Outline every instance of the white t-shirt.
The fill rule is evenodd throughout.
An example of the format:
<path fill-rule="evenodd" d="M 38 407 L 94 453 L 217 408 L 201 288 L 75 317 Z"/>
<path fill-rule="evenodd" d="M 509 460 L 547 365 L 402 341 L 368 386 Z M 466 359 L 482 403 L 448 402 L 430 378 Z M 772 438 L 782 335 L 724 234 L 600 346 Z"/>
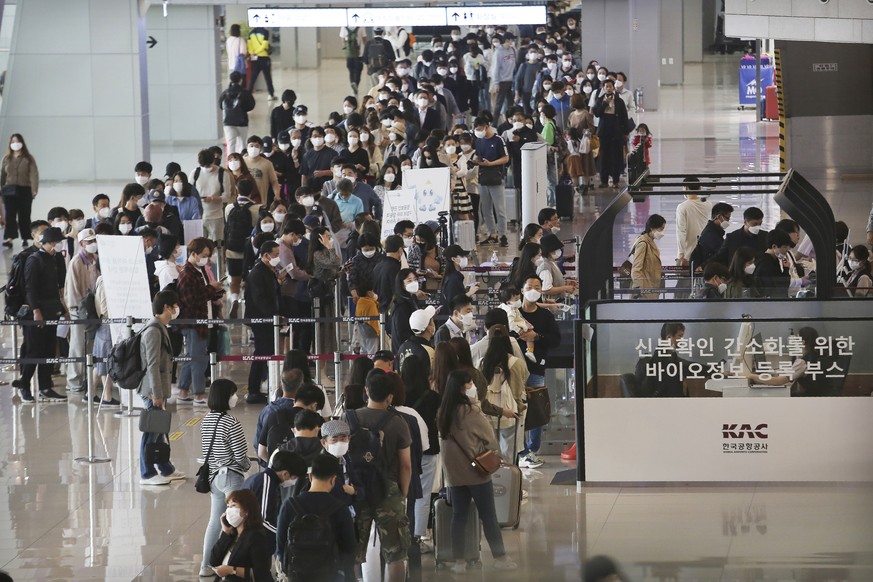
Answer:
<path fill-rule="evenodd" d="M 231 192 L 232 188 L 231 179 L 231 172 L 225 169 L 222 173 L 217 167 L 213 166 L 210 170 L 201 167 L 194 186 L 200 194 L 203 208 L 203 219 L 220 219 L 224 217 L 224 205 L 231 202 Z M 220 195 L 223 201 L 217 202 L 207 202 L 202 198 L 210 196 Z M 219 177 L 220 172 L 223 174 L 224 188 L 223 195 Z M 193 180 L 197 167 L 188 174 Z"/>
<path fill-rule="evenodd" d="M 399 412 L 413 416 L 416 420 L 418 424 L 422 443 L 422 451 L 430 450 L 430 445 L 427 426 L 420 414 L 413 408 L 406 406 L 398 406 L 394 408 Z"/>
<path fill-rule="evenodd" d="M 679 256 L 687 260 L 696 246 L 700 235 L 710 219 L 712 203 L 707 201 L 688 199 L 679 204 L 676 211 L 677 244 Z"/>

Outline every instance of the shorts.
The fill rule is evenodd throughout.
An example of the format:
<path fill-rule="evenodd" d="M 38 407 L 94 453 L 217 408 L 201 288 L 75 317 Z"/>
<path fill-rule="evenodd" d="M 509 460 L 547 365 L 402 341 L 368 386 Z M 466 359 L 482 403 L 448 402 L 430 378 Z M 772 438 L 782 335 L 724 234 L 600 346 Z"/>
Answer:
<path fill-rule="evenodd" d="M 362 563 L 366 561 L 366 552 L 372 523 L 375 519 L 376 530 L 380 540 L 382 557 L 386 563 L 392 563 L 406 559 L 411 540 L 405 501 L 396 482 L 390 482 L 388 489 L 388 495 L 378 508 L 362 507 L 356 508 L 357 514 L 355 522 L 358 535 L 357 562 Z"/>
<path fill-rule="evenodd" d="M 243 259 L 239 259 L 227 258 L 226 260 L 227 272 L 229 276 L 234 277 L 242 277 L 243 269 Z"/>
<path fill-rule="evenodd" d="M 213 241 L 224 241 L 224 234 L 225 220 L 222 216 L 218 218 L 208 219 L 203 219 L 203 229 L 205 237 Z"/>

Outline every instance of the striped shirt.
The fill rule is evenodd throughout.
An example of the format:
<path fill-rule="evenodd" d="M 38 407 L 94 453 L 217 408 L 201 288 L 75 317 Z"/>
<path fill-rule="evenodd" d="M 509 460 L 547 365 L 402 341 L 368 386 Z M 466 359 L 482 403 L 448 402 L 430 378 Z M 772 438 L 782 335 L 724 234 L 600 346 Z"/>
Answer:
<path fill-rule="evenodd" d="M 201 420 L 201 455 L 206 459 L 214 433 L 215 439 L 211 454 L 208 457 L 210 479 L 214 477 L 222 467 L 226 467 L 242 475 L 250 468 L 250 461 L 247 455 L 247 445 L 242 427 L 238 419 L 230 415 L 212 411 Z"/>

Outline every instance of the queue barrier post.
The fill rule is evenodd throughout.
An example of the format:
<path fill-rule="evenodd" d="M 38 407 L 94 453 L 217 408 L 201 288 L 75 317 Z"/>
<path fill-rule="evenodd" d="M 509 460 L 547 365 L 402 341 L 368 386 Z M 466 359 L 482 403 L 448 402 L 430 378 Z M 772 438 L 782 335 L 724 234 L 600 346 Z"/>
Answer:
<path fill-rule="evenodd" d="M 313 350 L 316 354 L 319 350 L 321 345 L 321 328 L 319 323 L 315 323 L 313 326 L 314 330 L 314 348 Z M 316 319 L 321 318 L 321 299 L 318 297 L 313 297 L 313 314 Z M 316 365 L 315 378 L 317 379 L 321 379 L 322 365 L 321 360 L 316 360 L 315 367 Z"/>
<path fill-rule="evenodd" d="M 93 407 L 94 403 L 94 358 L 92 354 L 86 355 L 87 401 L 86 405 L 87 423 L 87 441 L 88 455 L 85 457 L 79 457 L 75 459 L 76 462 L 89 464 L 110 462 L 111 459 L 104 457 L 96 457 L 94 454 L 94 411 Z"/>
<path fill-rule="evenodd" d="M 386 315 L 383 313 L 379 313 L 379 321 L 380 333 L 379 344 L 380 350 L 386 350 Z"/>
<path fill-rule="evenodd" d="M 216 382 L 214 381 L 221 376 L 218 369 L 218 355 L 214 352 L 210 352 L 209 355 L 210 377 L 212 382 Z"/>
<path fill-rule="evenodd" d="M 13 358 L 17 360 L 20 356 L 19 351 L 18 328 L 17 321 L 13 320 L 12 329 L 12 350 Z M 3 371 L 13 371 L 18 367 L 14 364 L 9 364 L 3 367 Z"/>
<path fill-rule="evenodd" d="M 270 362 L 270 379 L 268 393 L 270 402 L 275 401 L 276 393 L 275 389 L 280 383 L 280 370 L 279 361 Z M 278 315 L 273 315 L 274 355 L 281 355 L 282 351 L 280 330 L 282 325 L 282 317 Z"/>
<path fill-rule="evenodd" d="M 136 391 L 130 390 L 128 391 L 128 402 L 126 411 L 123 409 L 116 412 L 115 416 L 128 418 L 132 417 L 136 417 L 140 415 L 140 411 L 134 409 L 133 403 L 134 393 Z M 131 337 L 133 334 L 133 326 L 134 318 L 131 316 L 127 316 L 125 325 L 127 330 L 127 337 Z"/>
<path fill-rule="evenodd" d="M 334 314 L 335 320 L 334 324 L 335 346 L 338 350 L 340 346 L 341 330 L 341 319 L 342 315 L 341 294 L 340 283 L 337 279 L 334 289 Z"/>
<path fill-rule="evenodd" d="M 340 351 L 334 352 L 334 357 L 335 389 L 336 392 L 335 397 L 335 401 L 342 389 L 341 377 L 342 373 L 342 355 Z"/>

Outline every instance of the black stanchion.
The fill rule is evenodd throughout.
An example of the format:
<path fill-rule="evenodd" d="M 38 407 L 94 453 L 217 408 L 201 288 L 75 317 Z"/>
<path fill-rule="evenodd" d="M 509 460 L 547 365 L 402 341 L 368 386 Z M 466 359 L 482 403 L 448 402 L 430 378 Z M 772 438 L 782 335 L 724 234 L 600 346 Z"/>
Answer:
<path fill-rule="evenodd" d="M 314 351 L 317 352 L 321 343 L 321 335 L 320 326 L 317 322 L 314 326 Z M 313 315 L 317 320 L 321 315 L 321 299 L 318 297 L 313 297 Z M 315 374 L 316 381 L 321 379 L 322 365 L 320 360 L 316 360 L 315 367 L 316 367 Z"/>

